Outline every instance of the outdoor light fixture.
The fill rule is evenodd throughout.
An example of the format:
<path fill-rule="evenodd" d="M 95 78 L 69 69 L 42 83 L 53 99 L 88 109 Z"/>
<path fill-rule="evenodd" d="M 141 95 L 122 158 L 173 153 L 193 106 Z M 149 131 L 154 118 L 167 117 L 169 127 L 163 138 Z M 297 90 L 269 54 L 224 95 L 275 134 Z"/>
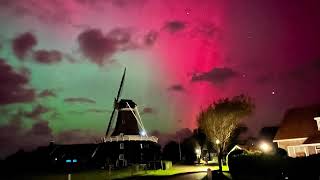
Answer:
<path fill-rule="evenodd" d="M 220 140 L 218 138 L 215 142 L 216 144 L 220 144 Z"/>
<path fill-rule="evenodd" d="M 146 132 L 145 131 L 141 131 L 140 134 L 140 135 L 145 136 L 146 134 Z"/>
<path fill-rule="evenodd" d="M 199 155 L 200 157 L 201 151 L 200 149 L 196 149 L 195 151 L 198 157 Z"/>
<path fill-rule="evenodd" d="M 264 142 L 262 142 L 259 147 L 262 151 L 266 153 L 271 151 L 271 147 L 268 143 Z"/>

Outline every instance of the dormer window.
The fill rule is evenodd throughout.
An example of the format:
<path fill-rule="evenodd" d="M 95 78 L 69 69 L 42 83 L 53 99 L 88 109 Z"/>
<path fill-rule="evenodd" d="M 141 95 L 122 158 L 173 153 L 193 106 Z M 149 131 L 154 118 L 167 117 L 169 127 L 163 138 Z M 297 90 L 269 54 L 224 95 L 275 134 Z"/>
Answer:
<path fill-rule="evenodd" d="M 320 116 L 318 117 L 314 117 L 314 119 L 317 123 L 318 130 L 320 131 Z"/>

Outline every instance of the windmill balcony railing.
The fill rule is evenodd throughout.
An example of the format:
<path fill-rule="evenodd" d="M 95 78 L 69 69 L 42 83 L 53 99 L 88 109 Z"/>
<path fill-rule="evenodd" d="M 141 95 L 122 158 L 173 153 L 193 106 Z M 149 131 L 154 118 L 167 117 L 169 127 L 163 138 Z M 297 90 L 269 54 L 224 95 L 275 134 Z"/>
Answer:
<path fill-rule="evenodd" d="M 154 136 L 149 136 L 133 135 L 118 135 L 120 136 L 116 136 L 104 137 L 103 140 L 105 142 L 110 142 L 127 141 L 151 141 L 156 143 L 158 142 L 158 138 Z"/>

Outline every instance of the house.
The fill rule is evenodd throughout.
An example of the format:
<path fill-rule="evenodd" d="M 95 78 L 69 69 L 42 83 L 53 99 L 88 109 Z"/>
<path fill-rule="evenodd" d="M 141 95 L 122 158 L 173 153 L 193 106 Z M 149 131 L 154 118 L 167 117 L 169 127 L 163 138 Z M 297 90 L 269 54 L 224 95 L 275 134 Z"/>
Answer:
<path fill-rule="evenodd" d="M 304 107 L 291 109 L 286 112 L 274 139 L 273 142 L 276 142 L 279 148 L 285 149 L 290 157 L 295 157 L 308 156 L 314 154 L 319 154 L 320 152 L 320 108 L 320 104 L 315 105 Z"/>

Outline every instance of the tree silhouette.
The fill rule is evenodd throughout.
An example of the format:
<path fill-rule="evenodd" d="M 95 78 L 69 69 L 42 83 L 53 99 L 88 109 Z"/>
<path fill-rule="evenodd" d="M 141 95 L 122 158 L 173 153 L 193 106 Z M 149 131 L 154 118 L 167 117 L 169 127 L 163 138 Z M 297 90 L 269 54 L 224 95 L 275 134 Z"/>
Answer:
<path fill-rule="evenodd" d="M 226 149 L 231 137 L 233 132 L 237 127 L 241 119 L 251 114 L 254 108 L 254 106 L 250 98 L 244 95 L 240 95 L 234 97 L 230 99 L 229 98 L 221 99 L 215 102 L 210 105 L 204 110 L 200 112 L 197 118 L 198 125 L 200 129 L 204 131 L 209 141 L 213 143 L 218 154 L 219 171 L 222 172 L 222 167 L 221 162 L 223 154 Z"/>

